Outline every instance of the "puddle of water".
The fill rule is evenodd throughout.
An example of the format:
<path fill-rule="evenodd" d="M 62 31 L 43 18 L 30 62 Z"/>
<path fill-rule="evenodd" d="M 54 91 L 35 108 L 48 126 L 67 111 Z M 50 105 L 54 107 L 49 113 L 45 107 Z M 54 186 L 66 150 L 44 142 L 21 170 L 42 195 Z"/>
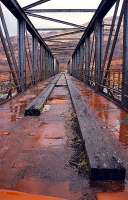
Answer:
<path fill-rule="evenodd" d="M 127 144 L 128 146 L 128 113 L 122 110 L 115 105 L 114 104 L 103 97 L 99 95 L 89 88 L 88 87 L 84 87 L 81 89 L 81 94 L 86 97 L 86 100 L 90 107 L 96 114 L 99 118 L 100 119 L 105 123 L 105 127 L 111 129 L 111 130 L 117 139 L 126 147 Z M 81 87 L 79 83 L 78 85 Z"/>
<path fill-rule="evenodd" d="M 52 104 L 67 104 L 68 100 L 67 96 L 63 95 L 54 95 L 54 96 L 49 98 L 49 102 Z"/>
<path fill-rule="evenodd" d="M 65 144 L 67 140 L 66 133 L 64 132 L 66 132 L 64 124 L 61 122 L 57 122 L 59 123 L 52 123 L 44 124 L 39 130 L 39 134 L 37 140 L 37 144 L 43 146 L 47 147 L 50 146 L 55 146 Z"/>
<path fill-rule="evenodd" d="M 0 136 L 8 136 L 12 133 L 11 132 L 5 131 L 0 131 Z"/>
<path fill-rule="evenodd" d="M 64 139 L 48 139 L 44 138 L 44 139 L 41 143 L 41 145 L 45 146 L 43 147 L 53 146 L 57 146 L 64 145 L 66 142 L 66 138 Z"/>
<path fill-rule="evenodd" d="M 68 100 L 60 99 L 52 99 L 54 100 L 50 100 L 52 104 L 67 104 Z"/>
<path fill-rule="evenodd" d="M 68 99 L 67 96 L 63 95 L 54 95 L 54 97 L 50 97 L 49 100 L 59 99 L 62 100 L 67 100 Z"/>

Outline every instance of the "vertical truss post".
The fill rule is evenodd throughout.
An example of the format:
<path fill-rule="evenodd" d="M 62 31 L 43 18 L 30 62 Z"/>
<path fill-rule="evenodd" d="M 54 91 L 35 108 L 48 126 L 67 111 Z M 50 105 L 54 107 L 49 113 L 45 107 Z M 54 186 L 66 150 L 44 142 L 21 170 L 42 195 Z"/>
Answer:
<path fill-rule="evenodd" d="M 37 61 L 37 82 L 41 81 L 40 80 L 41 72 L 41 64 L 40 60 L 41 62 L 40 55 L 40 45 L 39 43 L 38 48 Z"/>
<path fill-rule="evenodd" d="M 80 46 L 79 49 L 77 51 L 77 76 L 78 80 L 80 77 L 79 73 L 80 71 L 79 67 L 80 69 Z"/>
<path fill-rule="evenodd" d="M 52 63 L 52 58 L 51 54 L 49 54 L 50 60 L 50 76 L 54 75 L 53 74 Z"/>
<path fill-rule="evenodd" d="M 71 69 L 70 74 L 72 77 L 73 73 L 74 63 L 74 55 L 72 55 L 72 56 Z"/>
<path fill-rule="evenodd" d="M 123 74 L 122 89 L 122 105 L 127 108 L 128 108 L 128 1 L 126 0 L 125 1 L 124 16 L 124 29 L 123 44 Z"/>
<path fill-rule="evenodd" d="M 52 75 L 55 75 L 54 66 L 54 57 L 52 55 Z"/>
<path fill-rule="evenodd" d="M 75 72 L 75 76 L 77 79 L 78 69 L 78 51 L 76 51 L 76 65 Z"/>
<path fill-rule="evenodd" d="M 17 78 L 15 72 L 15 70 L 13 68 L 13 64 L 12 60 L 8 51 L 8 49 L 4 36 L 0 25 L 0 36 L 1 40 L 5 53 L 5 54 L 7 58 L 8 63 L 10 68 L 10 70 L 12 74 L 13 79 L 16 86 L 18 86 L 18 83 Z M 19 87 L 18 88 L 19 90 Z M 19 91 L 20 93 L 20 90 Z"/>
<path fill-rule="evenodd" d="M 85 82 L 85 41 L 83 44 L 83 82 Z"/>
<path fill-rule="evenodd" d="M 47 50 L 45 48 L 45 79 L 47 79 L 47 73 L 48 75 L 47 69 L 48 71 L 47 62 Z"/>
<path fill-rule="evenodd" d="M 74 55 L 74 61 L 73 72 L 73 76 L 75 76 L 76 64 L 76 52 Z"/>
<path fill-rule="evenodd" d="M 43 46 L 43 50 L 42 54 L 43 52 L 42 58 L 43 56 L 43 80 L 47 79 L 46 78 L 46 68 L 45 67 L 46 63 L 45 65 L 46 62 L 45 49 Z"/>
<path fill-rule="evenodd" d="M 44 80 L 43 79 L 43 47 L 44 46 L 40 45 L 40 81 Z"/>
<path fill-rule="evenodd" d="M 72 76 L 76 75 L 75 74 L 74 72 L 75 68 L 75 55 L 73 55 L 73 59 L 72 72 Z"/>
<path fill-rule="evenodd" d="M 75 52 L 75 61 L 74 74 L 75 78 L 76 78 L 77 70 L 77 52 Z"/>
<path fill-rule="evenodd" d="M 76 51 L 75 56 L 75 76 L 77 79 L 77 72 L 78 74 L 77 69 L 77 55 L 78 53 Z"/>
<path fill-rule="evenodd" d="M 78 79 L 80 79 L 80 64 L 81 52 L 80 50 L 81 46 L 80 46 L 78 50 Z"/>
<path fill-rule="evenodd" d="M 73 75 L 74 61 L 74 56 L 73 54 L 72 59 L 71 66 L 70 75 Z"/>
<path fill-rule="evenodd" d="M 14 65 L 17 77 L 18 80 L 18 74 L 19 76 L 18 71 L 18 67 L 14 53 L 12 44 L 10 39 L 9 34 L 6 23 L 4 15 L 2 10 L 1 3 L 0 6 L 0 17 L 3 27 L 5 34 L 6 39 L 8 44 L 9 52 L 10 50 L 10 55 L 12 59 L 13 65 Z M 18 90 L 18 87 L 17 88 Z"/>
<path fill-rule="evenodd" d="M 102 23 L 102 19 L 98 21 L 97 22 L 95 28 L 95 82 L 96 90 L 100 90 L 101 78 L 101 73 L 102 57 L 102 29 L 103 31 L 102 27 L 103 29 Z"/>
<path fill-rule="evenodd" d="M 84 73 L 85 79 L 85 83 L 88 84 L 89 82 L 89 68 L 90 54 L 90 38 L 88 37 L 86 38 L 85 39 L 85 75 Z"/>
<path fill-rule="evenodd" d="M 50 57 L 49 52 L 47 52 L 47 56 L 48 54 L 47 59 L 48 57 L 47 61 L 48 73 L 48 79 L 50 76 Z"/>
<path fill-rule="evenodd" d="M 84 46 L 83 43 L 80 47 L 80 71 L 79 75 L 80 73 L 79 77 L 80 75 L 80 80 L 83 81 L 83 59 L 84 53 L 83 52 Z"/>
<path fill-rule="evenodd" d="M 33 84 L 36 84 L 37 82 L 37 63 L 38 49 L 38 42 L 37 38 L 36 38 L 33 36 L 32 52 L 32 76 Z"/>
<path fill-rule="evenodd" d="M 19 71 L 20 87 L 23 92 L 26 88 L 26 53 L 25 38 L 26 26 L 26 22 L 23 20 L 21 20 L 17 21 L 19 22 Z"/>

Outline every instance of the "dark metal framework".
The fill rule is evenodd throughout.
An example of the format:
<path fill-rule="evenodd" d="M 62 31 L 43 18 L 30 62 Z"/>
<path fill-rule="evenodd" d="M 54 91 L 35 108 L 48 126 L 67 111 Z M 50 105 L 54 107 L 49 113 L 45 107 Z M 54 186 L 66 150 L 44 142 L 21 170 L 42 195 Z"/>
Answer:
<path fill-rule="evenodd" d="M 54 56 L 55 56 L 65 63 L 65 58 L 68 59 L 72 56 L 71 60 L 68 63 L 68 70 L 73 76 L 83 81 L 88 85 L 94 88 L 98 92 L 100 92 L 112 99 L 117 101 L 126 108 L 128 108 L 128 33 L 128 0 L 117 0 L 102 0 L 97 10 L 93 9 L 34 9 L 33 7 L 49 1 L 51 0 L 39 0 L 22 8 L 19 5 L 16 0 L 0 0 L 7 8 L 14 15 L 18 22 L 18 32 L 19 46 L 18 50 L 19 56 L 19 60 L 17 61 L 11 40 L 9 34 L 3 12 L 0 6 L 0 16 L 1 20 L 0 33 L 1 41 L 5 52 L 12 76 L 18 92 L 23 91 L 30 85 L 35 84 L 58 73 L 59 69 L 59 63 Z M 66 21 L 40 15 L 36 13 L 61 13 L 64 12 L 74 13 L 85 12 L 96 12 L 87 27 Z M 36 29 L 26 15 L 67 25 L 70 27 L 68 28 L 63 28 L 59 27 L 51 28 L 44 28 Z M 50 34 L 42 38 L 38 31 L 55 31 L 55 34 Z M 106 16 L 113 6 L 114 9 L 113 17 L 108 19 Z M 80 35 L 82 35 L 81 39 L 79 40 Z M 27 76 L 29 72 L 30 76 Z"/>
<path fill-rule="evenodd" d="M 84 29 L 86 27 L 82 26 L 72 23 L 66 21 L 60 20 L 53 18 L 48 17 L 36 14 L 30 13 L 32 12 L 27 11 L 27 13 L 26 11 L 27 15 L 38 18 L 46 20 L 55 22 L 68 25 L 81 29 Z"/>
<path fill-rule="evenodd" d="M 34 7 L 39 5 L 43 3 L 45 3 L 51 0 L 40 0 L 38 1 L 37 1 L 24 7 L 23 9 L 26 10 Z"/>
<path fill-rule="evenodd" d="M 102 1 L 80 40 L 72 56 L 72 59 L 68 63 L 68 69 L 70 73 L 75 77 L 83 81 L 88 85 L 94 88 L 95 90 L 100 92 L 112 99 L 117 101 L 126 108 L 128 108 L 128 0 L 123 0 L 123 4 L 120 0 L 102 0 Z M 105 18 L 107 14 L 114 5 L 114 9 L 115 8 L 113 16 L 109 21 Z M 122 7 L 120 12 L 119 5 Z M 121 43 L 122 39 L 124 41 Z"/>
<path fill-rule="evenodd" d="M 2 9 L 1 4 L 0 7 L 0 17 L 1 21 L 0 30 L 0 36 L 1 40 L 7 59 L 10 69 L 16 88 L 18 92 L 24 91 L 32 84 L 36 84 L 40 81 L 42 81 L 58 73 L 59 69 L 59 65 L 58 61 L 54 58 L 54 56 L 49 48 L 38 32 L 33 25 L 23 10 L 15 0 L 1 0 L 1 1 L 6 7 L 15 17 L 17 19 L 18 25 L 18 46 L 17 48 L 19 56 L 19 57 L 18 61 L 14 52 L 13 46 L 10 35 L 9 34 L 7 26 Z"/>
<path fill-rule="evenodd" d="M 30 9 L 29 12 L 34 13 L 52 13 L 50 12 L 54 13 L 58 12 L 56 13 L 60 12 L 58 13 L 62 12 L 66 13 L 65 12 L 71 13 L 69 12 L 76 12 L 74 13 L 79 12 L 86 12 L 86 13 L 90 12 L 94 12 L 97 10 L 95 9 Z"/>

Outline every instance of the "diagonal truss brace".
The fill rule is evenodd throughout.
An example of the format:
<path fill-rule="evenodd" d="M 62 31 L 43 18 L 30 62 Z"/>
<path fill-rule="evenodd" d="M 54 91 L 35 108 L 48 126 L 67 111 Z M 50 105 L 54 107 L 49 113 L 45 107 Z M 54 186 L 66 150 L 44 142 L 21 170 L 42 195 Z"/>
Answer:
<path fill-rule="evenodd" d="M 24 7 L 22 8 L 25 10 L 26 10 L 39 5 L 43 3 L 45 3 L 51 0 L 40 0 L 36 2 L 35 2 Z"/>
<path fill-rule="evenodd" d="M 25 12 L 27 13 L 27 15 L 38 18 L 46 20 L 55 22 L 68 25 L 71 26 L 79 28 L 83 28 L 82 29 L 86 27 L 79 25 L 65 21 L 60 20 L 53 18 L 48 17 L 40 15 L 30 13 L 29 11 Z"/>

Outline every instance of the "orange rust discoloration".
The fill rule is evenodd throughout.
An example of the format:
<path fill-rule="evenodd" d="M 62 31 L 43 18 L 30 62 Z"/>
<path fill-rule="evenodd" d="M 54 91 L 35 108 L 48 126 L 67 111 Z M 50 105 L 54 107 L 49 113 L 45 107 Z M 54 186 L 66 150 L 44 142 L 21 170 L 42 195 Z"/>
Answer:
<path fill-rule="evenodd" d="M 99 119 L 100 120 L 103 122 L 105 127 L 110 129 L 114 136 L 124 145 L 128 145 L 128 113 L 120 108 L 110 101 L 108 100 L 104 97 L 97 93 L 92 89 L 82 83 L 78 81 L 75 81 L 75 83 L 83 96 L 90 107 L 90 108 Z"/>
<path fill-rule="evenodd" d="M 43 190 L 43 192 L 46 196 L 47 195 L 60 197 L 60 199 L 61 200 L 61 198 L 64 198 L 65 194 L 67 194 L 67 198 L 65 199 L 75 200 L 80 198 L 80 193 L 79 191 L 77 192 L 72 191 L 71 187 L 70 182 L 66 181 L 59 181 L 49 182 L 49 181 L 44 179 L 43 181 L 37 178 L 33 177 L 28 177 L 28 178 L 21 180 L 18 184 L 14 189 L 20 191 L 24 191 L 28 193 L 39 194 L 41 194 Z"/>
<path fill-rule="evenodd" d="M 128 200 L 128 192 L 122 192 L 118 193 L 99 193 L 97 196 L 97 200 Z"/>
<path fill-rule="evenodd" d="M 55 197 L 51 197 L 40 195 L 33 195 L 25 193 L 15 191 L 7 190 L 0 190 L 0 199 L 3 200 L 63 200 L 65 199 Z"/>

